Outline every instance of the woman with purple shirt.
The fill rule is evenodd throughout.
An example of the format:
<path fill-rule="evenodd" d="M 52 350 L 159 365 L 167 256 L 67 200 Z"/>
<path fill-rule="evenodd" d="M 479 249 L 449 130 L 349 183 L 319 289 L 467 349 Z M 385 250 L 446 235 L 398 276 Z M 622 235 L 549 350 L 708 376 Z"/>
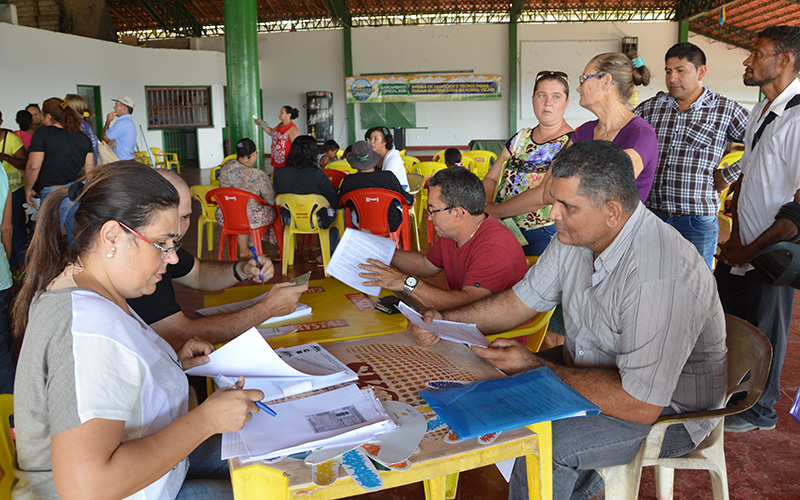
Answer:
<path fill-rule="evenodd" d="M 620 53 L 606 53 L 595 56 L 586 66 L 584 72 L 580 77 L 580 84 L 577 89 L 580 96 L 579 104 L 596 115 L 599 119 L 582 124 L 570 138 L 572 143 L 594 140 L 606 140 L 617 144 L 631 157 L 638 190 L 642 201 L 646 200 L 652 186 L 658 155 L 656 135 L 651 125 L 633 113 L 627 106 L 635 85 L 648 85 L 650 78 L 650 73 L 640 57 L 630 57 Z"/>

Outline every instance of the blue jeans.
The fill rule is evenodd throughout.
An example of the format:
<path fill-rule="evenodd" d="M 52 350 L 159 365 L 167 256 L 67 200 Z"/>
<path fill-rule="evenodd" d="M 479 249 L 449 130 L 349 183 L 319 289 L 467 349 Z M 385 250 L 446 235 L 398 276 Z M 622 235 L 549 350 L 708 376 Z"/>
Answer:
<path fill-rule="evenodd" d="M 651 208 L 651 212 L 671 226 L 675 228 L 681 235 L 695 245 L 695 246 L 711 271 L 713 264 L 713 257 L 716 251 L 719 228 L 717 215 L 706 216 L 698 215 L 668 216 Z"/>
<path fill-rule="evenodd" d="M 11 288 L 0 291 L 0 394 L 13 394 L 16 363 L 14 342 L 10 326 L 9 311 L 9 304 Z"/>
<path fill-rule="evenodd" d="M 603 415 L 595 417 L 576 417 L 552 422 L 553 444 L 553 500 L 588 500 L 602 490 L 604 481 L 594 469 L 626 464 L 632 460 L 640 448 L 642 441 L 649 433 L 651 426 L 617 419 Z M 668 427 L 662 448 L 661 457 L 672 457 L 684 455 L 693 449 L 694 445 L 682 424 Z M 525 457 L 520 457 L 515 462 L 509 486 L 509 500 L 526 500 L 528 496 Z"/>
<path fill-rule="evenodd" d="M 523 247 L 524 252 L 526 256 L 539 256 L 542 254 L 556 232 L 554 224 L 549 225 L 538 228 L 522 231 L 522 234 L 528 242 L 528 245 Z"/>
<path fill-rule="evenodd" d="M 186 479 L 175 500 L 233 500 L 233 495 L 228 462 L 220 459 L 221 435 L 217 434 L 208 439 L 194 450 L 189 456 L 189 467 Z"/>

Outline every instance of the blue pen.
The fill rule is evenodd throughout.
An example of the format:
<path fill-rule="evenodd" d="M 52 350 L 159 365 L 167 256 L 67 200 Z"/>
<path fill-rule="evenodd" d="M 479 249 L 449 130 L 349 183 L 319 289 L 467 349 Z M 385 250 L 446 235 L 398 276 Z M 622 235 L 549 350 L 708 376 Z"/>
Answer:
<path fill-rule="evenodd" d="M 256 264 L 257 267 L 259 264 L 258 256 L 256 252 L 256 249 L 252 246 L 250 246 L 250 249 Z M 259 274 L 259 279 L 262 280 L 263 280 L 263 276 L 260 272 Z"/>
<path fill-rule="evenodd" d="M 236 389 L 237 380 L 234 380 L 221 374 L 217 374 L 217 375 L 213 377 L 219 386 L 226 386 L 231 388 Z M 262 410 L 273 417 L 277 416 L 277 413 L 261 401 L 256 401 L 255 405 Z"/>

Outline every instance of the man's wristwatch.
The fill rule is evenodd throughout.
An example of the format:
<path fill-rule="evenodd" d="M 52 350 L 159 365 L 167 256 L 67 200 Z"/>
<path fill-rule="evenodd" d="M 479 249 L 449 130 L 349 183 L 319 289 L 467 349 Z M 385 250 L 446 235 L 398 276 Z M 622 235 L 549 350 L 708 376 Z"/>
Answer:
<path fill-rule="evenodd" d="M 418 285 L 419 281 L 415 276 L 409 276 L 404 279 L 403 285 L 403 292 L 409 295 L 413 292 L 417 285 Z"/>

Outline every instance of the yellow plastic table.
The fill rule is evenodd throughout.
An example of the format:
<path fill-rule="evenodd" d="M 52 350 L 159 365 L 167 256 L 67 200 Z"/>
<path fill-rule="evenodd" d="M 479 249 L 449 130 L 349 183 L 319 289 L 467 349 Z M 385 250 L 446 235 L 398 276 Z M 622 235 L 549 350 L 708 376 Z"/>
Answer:
<path fill-rule="evenodd" d="M 334 278 L 309 281 L 309 290 L 301 296 L 300 302 L 312 307 L 312 314 L 282 322 L 268 323 L 266 327 L 293 325 L 297 327 L 297 332 L 283 336 L 272 338 L 268 341 L 272 347 L 288 347 L 311 342 L 323 343 L 348 340 L 399 332 L 407 330 L 407 319 L 401 314 L 388 315 L 375 309 L 373 298 L 354 289 Z M 535 352 L 544 338 L 552 311 L 537 314 L 529 323 L 504 333 L 487 336 L 491 341 L 499 337 L 510 338 L 529 336 L 527 346 Z M 272 285 L 257 285 L 255 286 L 239 286 L 225 289 L 222 293 L 215 295 L 205 295 L 204 300 L 205 308 L 253 298 L 269 290 Z M 383 290 L 381 296 L 392 295 L 390 291 Z"/>
<path fill-rule="evenodd" d="M 359 387 L 371 386 L 380 399 L 404 401 L 415 406 L 425 404 L 418 393 L 431 380 L 478 380 L 501 375 L 465 346 L 451 342 L 441 342 L 431 347 L 418 347 L 407 332 L 326 344 L 325 348 L 359 374 Z M 516 457 L 525 456 L 528 470 L 529 498 L 550 500 L 552 496 L 552 438 L 550 421 L 523 428 L 502 432 L 492 444 L 482 445 L 474 438 L 452 443 L 445 443 L 446 428 L 427 433 L 419 445 L 420 451 L 409 458 L 413 466 L 405 471 L 381 471 L 383 489 L 424 481 L 427 500 L 442 500 L 455 498 L 458 473 Z M 260 462 L 244 464 L 234 458 L 230 463 L 234 496 L 237 500 L 262 499 L 286 500 L 291 499 L 337 499 L 366 493 L 341 470 L 335 483 L 322 487 L 315 485 L 311 477 L 311 467 L 298 460 L 287 459 L 267 465 Z"/>
<path fill-rule="evenodd" d="M 309 281 L 309 290 L 301 295 L 300 302 L 312 307 L 312 314 L 281 322 L 269 323 L 264 327 L 274 327 L 288 325 L 294 325 L 298 330 L 291 334 L 269 339 L 271 347 L 288 347 L 311 342 L 325 343 L 405 331 L 407 327 L 407 319 L 401 314 L 389 315 L 374 309 L 374 302 L 371 297 L 356 290 L 333 278 Z M 258 285 L 256 286 L 240 286 L 226 289 L 219 295 L 206 295 L 204 299 L 205 308 L 253 298 L 269 290 L 272 285 Z M 389 295 L 392 293 L 384 290 L 381 295 Z"/>

